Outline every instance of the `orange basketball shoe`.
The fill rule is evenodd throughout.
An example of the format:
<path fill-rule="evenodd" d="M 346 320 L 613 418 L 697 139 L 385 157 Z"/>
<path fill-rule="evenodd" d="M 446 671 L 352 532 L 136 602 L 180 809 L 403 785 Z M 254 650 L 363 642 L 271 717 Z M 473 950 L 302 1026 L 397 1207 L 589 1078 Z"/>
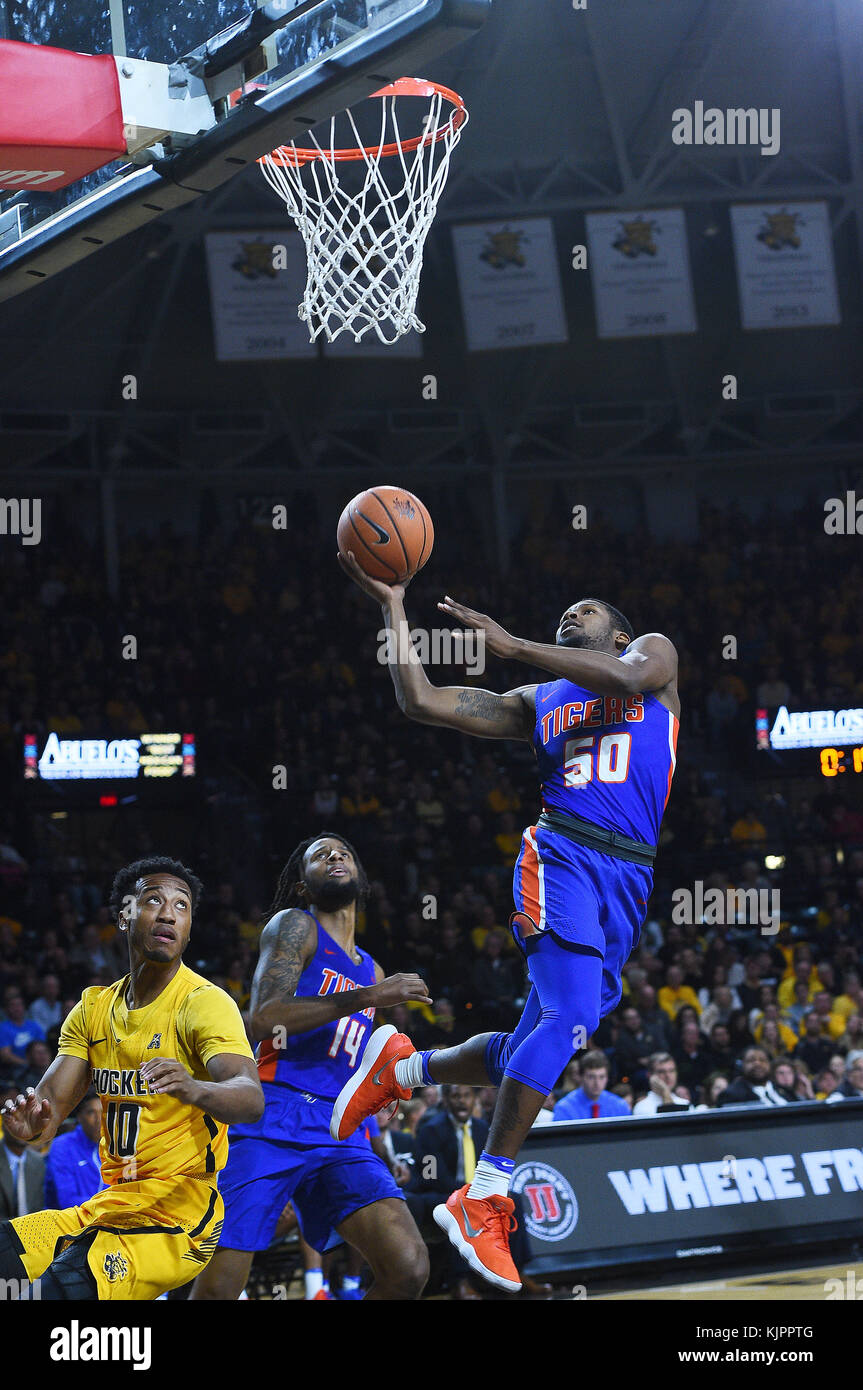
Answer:
<path fill-rule="evenodd" d="M 331 1136 L 336 1140 L 344 1140 L 354 1133 L 369 1116 L 377 1113 L 396 1100 L 410 1100 L 412 1091 L 396 1084 L 394 1072 L 396 1062 L 410 1055 L 416 1050 L 408 1037 L 397 1032 L 393 1025 L 384 1025 L 373 1032 L 355 1074 L 342 1089 L 334 1104 L 330 1127 Z"/>
<path fill-rule="evenodd" d="M 434 1220 L 447 1234 L 451 1242 L 473 1270 L 495 1286 L 508 1292 L 517 1292 L 521 1287 L 521 1280 L 509 1250 L 509 1233 L 515 1228 L 514 1203 L 510 1197 L 495 1196 L 483 1199 L 473 1199 L 467 1196 L 470 1186 L 466 1184 L 451 1195 L 447 1201 L 433 1209 Z"/>

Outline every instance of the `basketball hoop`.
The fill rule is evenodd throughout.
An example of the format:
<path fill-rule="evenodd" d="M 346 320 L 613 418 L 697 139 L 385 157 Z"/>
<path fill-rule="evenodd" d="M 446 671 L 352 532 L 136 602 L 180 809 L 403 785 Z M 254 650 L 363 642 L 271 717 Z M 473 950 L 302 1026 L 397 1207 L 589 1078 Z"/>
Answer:
<path fill-rule="evenodd" d="M 298 148 L 294 142 L 258 159 L 267 182 L 283 199 L 304 240 L 308 255 L 308 279 L 298 315 L 308 326 L 312 343 L 323 332 L 330 343 L 347 329 L 358 342 L 372 329 L 383 343 L 392 343 L 411 330 L 426 331 L 415 311 L 426 238 L 448 175 L 450 156 L 468 119 L 467 109 L 457 93 L 424 79 L 401 78 L 371 95 L 381 99 L 380 136 L 374 144 L 363 144 L 351 110 L 330 120 L 329 143 Z M 408 97 L 426 98 L 429 103 L 421 134 L 404 137 L 399 126 L 396 101 Z M 362 161 L 366 164 L 360 188 L 344 188 L 341 175 Z M 349 123 L 355 143 L 347 148 L 336 147 L 336 126 L 341 120 Z"/>

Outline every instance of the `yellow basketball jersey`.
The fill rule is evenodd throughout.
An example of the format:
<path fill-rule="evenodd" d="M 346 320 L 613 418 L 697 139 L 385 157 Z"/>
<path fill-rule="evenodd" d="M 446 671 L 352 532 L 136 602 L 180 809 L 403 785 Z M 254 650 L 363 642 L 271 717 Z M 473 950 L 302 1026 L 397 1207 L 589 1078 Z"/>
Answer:
<path fill-rule="evenodd" d="M 103 1179 L 109 1184 L 180 1175 L 215 1180 L 215 1174 L 223 1168 L 228 1154 L 227 1126 L 195 1107 L 166 1094 L 151 1094 L 138 1072 L 144 1062 L 156 1057 L 172 1058 L 182 1064 L 195 1079 L 208 1082 L 207 1061 L 222 1053 L 253 1057 L 236 1003 L 222 990 L 183 965 L 152 1004 L 130 1011 L 125 1002 L 129 976 L 108 987 L 89 987 L 67 1018 L 60 1033 L 58 1053 L 80 1057 L 90 1064 L 92 1084 L 100 1096 L 103 1111 L 100 1150 Z"/>

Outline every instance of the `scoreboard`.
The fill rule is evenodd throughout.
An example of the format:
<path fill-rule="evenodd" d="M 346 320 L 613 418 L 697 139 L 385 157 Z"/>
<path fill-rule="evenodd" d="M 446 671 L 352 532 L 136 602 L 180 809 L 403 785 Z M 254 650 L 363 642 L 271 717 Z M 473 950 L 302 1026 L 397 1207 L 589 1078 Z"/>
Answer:
<path fill-rule="evenodd" d="M 863 774 L 863 709 L 857 708 L 796 711 L 782 706 L 775 709 L 758 708 L 755 716 L 756 748 L 759 770 L 773 774 L 784 772 L 798 776 L 819 775 L 832 780 L 844 774 Z"/>

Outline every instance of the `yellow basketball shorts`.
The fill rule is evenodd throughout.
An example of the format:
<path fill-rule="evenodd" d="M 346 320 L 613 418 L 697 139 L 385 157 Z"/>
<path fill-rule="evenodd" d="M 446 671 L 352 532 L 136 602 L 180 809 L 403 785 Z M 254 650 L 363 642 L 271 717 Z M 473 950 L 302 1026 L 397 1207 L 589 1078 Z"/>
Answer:
<path fill-rule="evenodd" d="M 88 1250 L 88 1263 L 97 1284 L 99 1300 L 151 1300 L 194 1279 L 210 1259 L 218 1244 L 224 1213 L 222 1197 L 212 1183 L 184 1176 L 167 1179 L 145 1179 L 109 1187 L 76 1208 L 42 1211 L 14 1219 L 11 1224 L 24 1248 L 20 1257 L 31 1280 L 37 1279 L 76 1237 L 94 1234 Z"/>

